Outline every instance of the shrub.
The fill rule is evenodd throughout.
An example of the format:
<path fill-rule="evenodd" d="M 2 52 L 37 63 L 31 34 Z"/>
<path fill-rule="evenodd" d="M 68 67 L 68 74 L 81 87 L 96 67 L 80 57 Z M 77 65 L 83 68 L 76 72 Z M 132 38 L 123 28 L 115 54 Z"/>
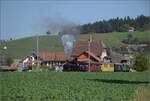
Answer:
<path fill-rule="evenodd" d="M 147 55 L 143 54 L 140 54 L 136 56 L 134 64 L 134 69 L 138 71 L 142 71 L 150 69 L 149 68 L 149 57 Z"/>
<path fill-rule="evenodd" d="M 8 57 L 6 60 L 6 64 L 9 66 L 12 66 L 10 65 L 14 62 L 13 61 L 12 57 Z"/>

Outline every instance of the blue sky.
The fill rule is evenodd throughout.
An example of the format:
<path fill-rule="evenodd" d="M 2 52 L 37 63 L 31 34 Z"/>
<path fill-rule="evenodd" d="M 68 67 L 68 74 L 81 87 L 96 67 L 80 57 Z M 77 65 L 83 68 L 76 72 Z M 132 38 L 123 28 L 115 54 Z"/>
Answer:
<path fill-rule="evenodd" d="M 65 19 L 65 21 L 72 22 L 78 24 L 82 24 L 96 21 L 105 19 L 106 20 L 116 17 L 122 17 L 126 16 L 135 17 L 142 14 L 147 16 L 150 15 L 149 10 L 150 9 L 149 4 L 150 4 L 149 0 L 93 0 L 74 0 L 70 1 L 66 0 L 48 0 L 21 0 L 23 1 L 15 0 L 0 0 L 0 35 L 1 39 L 17 38 L 34 35 L 38 34 L 42 34 L 46 33 L 47 29 L 46 25 L 52 21 L 49 21 L 48 23 L 47 19 L 52 20 L 54 19 L 59 21 L 59 19 Z"/>

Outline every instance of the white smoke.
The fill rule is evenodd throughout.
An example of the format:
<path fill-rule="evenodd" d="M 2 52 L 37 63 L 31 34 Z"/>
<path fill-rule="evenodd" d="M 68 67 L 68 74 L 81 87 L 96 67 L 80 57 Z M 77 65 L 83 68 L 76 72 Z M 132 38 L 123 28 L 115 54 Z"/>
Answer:
<path fill-rule="evenodd" d="M 70 34 L 66 34 L 62 35 L 61 39 L 63 43 L 65 53 L 68 54 L 66 53 L 71 53 L 75 42 L 76 41 L 74 36 Z"/>
<path fill-rule="evenodd" d="M 64 50 L 66 54 L 70 54 L 71 53 L 74 46 L 73 46 L 77 38 L 79 33 L 80 33 L 80 27 L 72 22 L 69 21 L 61 17 L 57 17 L 59 16 L 55 17 L 50 17 L 46 19 L 46 26 L 48 29 L 48 31 L 50 31 L 52 35 L 59 35 L 61 38 L 64 48 Z"/>
<path fill-rule="evenodd" d="M 72 50 L 73 50 L 74 44 L 75 43 L 79 33 L 80 33 L 80 31 L 79 27 L 75 25 L 71 25 L 70 23 L 70 25 L 68 24 L 67 26 L 64 26 L 63 25 L 62 30 L 59 34 L 63 43 L 65 53 L 67 54 L 71 54 Z"/>
<path fill-rule="evenodd" d="M 60 31 L 61 32 L 65 29 L 66 25 L 67 27 L 71 25 L 71 26 L 75 26 L 73 25 L 75 24 L 67 20 L 60 16 L 53 16 L 55 17 L 49 16 L 51 17 L 46 18 L 44 22 L 47 29 L 47 31 L 51 32 L 51 35 L 58 35 Z"/>

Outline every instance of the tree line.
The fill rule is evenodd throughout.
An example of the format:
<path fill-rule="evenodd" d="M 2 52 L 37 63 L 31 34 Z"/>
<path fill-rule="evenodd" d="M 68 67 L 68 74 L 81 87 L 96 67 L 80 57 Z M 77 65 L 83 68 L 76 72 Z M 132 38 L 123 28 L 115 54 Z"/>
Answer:
<path fill-rule="evenodd" d="M 131 18 L 128 16 L 123 18 L 119 18 L 119 17 L 107 20 L 99 21 L 92 23 L 85 24 L 81 26 L 81 34 L 96 33 L 101 33 L 116 32 L 128 32 L 129 30 L 136 31 L 144 31 L 149 30 L 149 28 L 150 16 L 139 15 L 141 16 L 137 16 L 136 18 Z"/>

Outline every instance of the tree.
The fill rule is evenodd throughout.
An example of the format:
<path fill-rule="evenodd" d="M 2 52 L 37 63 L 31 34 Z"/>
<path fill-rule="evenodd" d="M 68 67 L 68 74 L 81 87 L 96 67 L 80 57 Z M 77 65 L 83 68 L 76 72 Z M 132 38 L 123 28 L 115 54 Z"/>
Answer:
<path fill-rule="evenodd" d="M 140 42 L 141 41 L 137 38 L 134 38 L 133 41 L 134 44 L 139 44 Z"/>
<path fill-rule="evenodd" d="M 136 22 L 135 21 L 136 25 L 136 29 L 140 31 L 148 30 L 149 28 L 148 24 L 149 26 L 150 17 L 147 17 L 143 15 L 138 16 L 135 20 Z"/>
<path fill-rule="evenodd" d="M 140 71 L 148 70 L 149 68 L 149 57 L 147 55 L 143 54 L 140 54 L 136 56 L 135 61 L 133 67 L 135 70 Z"/>
<path fill-rule="evenodd" d="M 125 25 L 120 26 L 120 32 L 128 32 L 130 27 L 128 24 L 123 24 Z"/>
<path fill-rule="evenodd" d="M 10 57 L 9 56 L 6 60 L 6 62 L 7 66 L 11 66 L 12 62 L 13 64 L 13 59 Z"/>
<path fill-rule="evenodd" d="M 49 35 L 52 33 L 49 31 L 47 31 L 46 34 Z"/>
<path fill-rule="evenodd" d="M 14 39 L 10 38 L 10 41 Z"/>
<path fill-rule="evenodd" d="M 127 40 L 129 44 L 131 44 L 133 39 L 133 35 L 129 33 L 127 37 Z"/>
<path fill-rule="evenodd" d="M 108 20 L 97 21 L 93 23 L 85 24 L 81 25 L 81 34 L 87 34 L 92 32 L 99 33 L 115 32 L 125 32 L 129 31 L 129 30 L 132 26 L 135 30 L 140 31 L 144 31 L 149 30 L 149 26 L 150 16 L 146 16 L 142 15 L 140 16 L 135 17 L 137 18 L 131 18 L 128 16 L 123 18 L 119 18 L 119 17 Z"/>
<path fill-rule="evenodd" d="M 112 50 L 109 46 L 107 49 L 107 55 L 110 56 L 112 54 Z"/>

